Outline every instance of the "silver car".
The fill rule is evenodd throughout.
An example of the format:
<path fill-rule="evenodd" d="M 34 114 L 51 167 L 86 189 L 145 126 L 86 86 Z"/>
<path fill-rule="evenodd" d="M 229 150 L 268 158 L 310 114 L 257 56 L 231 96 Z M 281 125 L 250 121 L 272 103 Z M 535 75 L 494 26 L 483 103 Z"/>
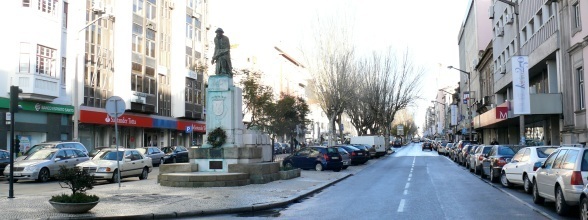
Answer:
<path fill-rule="evenodd" d="M 90 159 L 84 152 L 76 149 L 58 149 L 52 148 L 54 149 L 41 149 L 31 154 L 22 160 L 14 162 L 14 181 L 23 180 L 35 180 L 39 182 L 46 182 L 51 178 L 57 176 L 60 166 L 65 166 L 68 168 L 72 168 L 81 163 Z M 5 176 L 9 176 L 10 174 L 9 166 L 7 166 L 3 172 Z"/>
<path fill-rule="evenodd" d="M 342 169 L 346 169 L 350 166 L 351 162 L 351 158 L 349 154 L 346 150 L 341 147 L 337 147 L 339 153 L 341 154 L 343 165 Z"/>
<path fill-rule="evenodd" d="M 165 153 L 158 148 L 156 147 L 144 147 L 142 148 L 137 148 L 138 151 L 145 156 L 151 158 L 153 166 L 158 166 L 165 163 L 164 162 Z"/>
<path fill-rule="evenodd" d="M 560 147 L 554 152 L 542 163 L 538 162 L 538 168 L 535 173 L 535 177 L 533 181 L 533 199 L 534 203 L 539 204 L 543 203 L 545 199 L 555 201 L 556 212 L 561 215 L 565 214 L 574 206 L 578 205 L 580 200 L 588 173 L 588 149 L 581 147 Z"/>

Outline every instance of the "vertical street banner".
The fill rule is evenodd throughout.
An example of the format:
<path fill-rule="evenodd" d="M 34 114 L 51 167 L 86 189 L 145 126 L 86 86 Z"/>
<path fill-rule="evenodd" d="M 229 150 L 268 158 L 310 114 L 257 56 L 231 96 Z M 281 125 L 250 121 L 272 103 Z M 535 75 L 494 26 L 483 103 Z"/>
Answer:
<path fill-rule="evenodd" d="M 457 105 L 451 105 L 451 110 L 450 108 L 451 116 L 451 125 L 453 126 L 457 125 L 457 120 L 458 112 Z"/>
<path fill-rule="evenodd" d="M 528 56 L 513 56 L 511 59 L 512 64 L 513 90 L 513 113 L 521 115 L 522 114 L 530 114 L 530 102 L 529 83 L 529 79 Z"/>

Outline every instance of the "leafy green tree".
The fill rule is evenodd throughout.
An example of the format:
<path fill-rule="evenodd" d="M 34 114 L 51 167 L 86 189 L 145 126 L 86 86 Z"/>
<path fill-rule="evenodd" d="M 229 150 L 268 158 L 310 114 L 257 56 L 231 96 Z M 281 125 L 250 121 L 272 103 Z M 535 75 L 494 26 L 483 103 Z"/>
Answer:
<path fill-rule="evenodd" d="M 307 116 L 310 110 L 308 105 L 304 99 L 285 94 L 281 94 L 281 98 L 277 102 L 271 106 L 271 112 L 272 112 L 270 129 L 275 135 L 280 136 L 291 136 L 295 135 L 297 126 L 303 131 L 308 124 Z"/>
<path fill-rule="evenodd" d="M 243 103 L 245 106 L 246 112 L 251 114 L 250 123 L 246 125 L 248 129 L 252 127 L 257 127 L 262 130 L 266 130 L 269 125 L 268 121 L 269 121 L 271 107 L 273 100 L 273 93 L 271 87 L 265 86 L 259 83 L 259 77 L 260 73 L 256 72 L 246 72 L 248 73 L 245 79 L 240 83 L 243 87 Z"/>

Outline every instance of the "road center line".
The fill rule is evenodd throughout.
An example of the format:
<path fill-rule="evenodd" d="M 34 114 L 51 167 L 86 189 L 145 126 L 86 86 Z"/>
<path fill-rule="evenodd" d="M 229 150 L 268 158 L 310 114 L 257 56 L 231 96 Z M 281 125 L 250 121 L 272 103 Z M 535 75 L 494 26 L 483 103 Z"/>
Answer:
<path fill-rule="evenodd" d="M 411 180 L 411 178 L 408 178 L 408 182 L 412 181 Z"/>
<path fill-rule="evenodd" d="M 412 173 L 410 173 L 409 176 L 410 179 L 412 177 Z"/>
<path fill-rule="evenodd" d="M 398 207 L 397 212 L 403 212 L 404 210 L 405 201 L 403 198 L 400 202 L 399 206 Z"/>
<path fill-rule="evenodd" d="M 408 189 L 410 185 L 410 183 L 406 183 L 405 188 L 406 189 Z"/>
<path fill-rule="evenodd" d="M 407 195 L 408 193 L 408 191 L 406 190 L 404 190 L 404 195 Z"/>

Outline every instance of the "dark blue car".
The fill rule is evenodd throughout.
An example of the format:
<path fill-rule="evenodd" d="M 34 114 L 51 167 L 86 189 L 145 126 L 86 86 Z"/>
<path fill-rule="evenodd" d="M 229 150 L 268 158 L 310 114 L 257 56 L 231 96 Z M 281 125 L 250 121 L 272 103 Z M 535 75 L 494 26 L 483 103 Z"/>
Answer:
<path fill-rule="evenodd" d="M 310 147 L 303 148 L 286 157 L 282 162 L 284 167 L 292 167 L 304 169 L 314 169 L 320 171 L 329 169 L 338 172 L 342 169 L 343 165 L 342 158 L 338 151 L 338 149 L 333 147 L 314 146 Z"/>

